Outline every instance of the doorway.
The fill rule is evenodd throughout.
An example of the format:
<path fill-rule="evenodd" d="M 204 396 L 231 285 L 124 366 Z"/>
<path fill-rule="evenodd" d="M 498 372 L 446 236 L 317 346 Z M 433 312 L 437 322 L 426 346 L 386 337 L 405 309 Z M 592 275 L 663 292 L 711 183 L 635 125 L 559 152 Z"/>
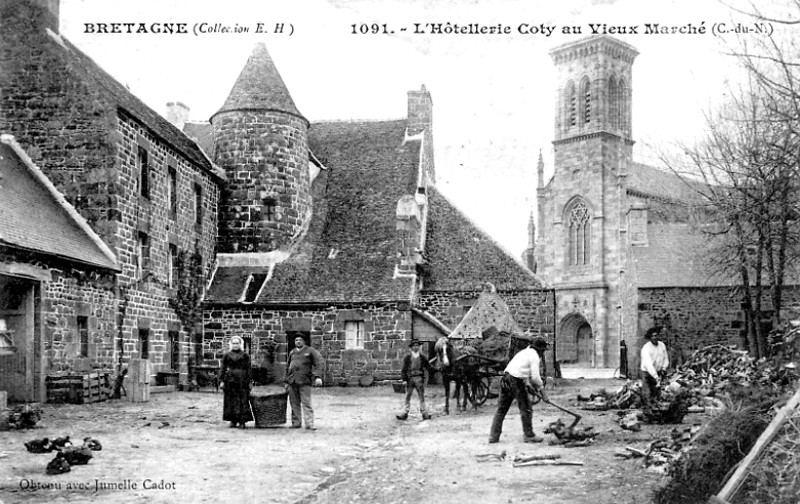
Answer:
<path fill-rule="evenodd" d="M 8 400 L 14 402 L 30 402 L 43 399 L 42 381 L 41 334 L 37 329 L 38 321 L 35 311 L 37 306 L 38 282 L 13 276 L 0 275 L 0 317 L 4 322 L 4 335 L 10 339 L 16 349 L 14 353 L 7 355 L 0 355 L 0 388 L 8 392 Z"/>

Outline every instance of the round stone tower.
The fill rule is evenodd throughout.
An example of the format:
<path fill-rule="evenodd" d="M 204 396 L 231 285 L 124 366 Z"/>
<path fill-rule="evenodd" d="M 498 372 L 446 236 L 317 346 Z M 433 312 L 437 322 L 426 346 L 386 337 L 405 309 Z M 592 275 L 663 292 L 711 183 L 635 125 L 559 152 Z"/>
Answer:
<path fill-rule="evenodd" d="M 311 201 L 307 138 L 309 122 L 297 109 L 264 44 L 258 43 L 222 107 L 211 119 L 214 137 L 214 162 L 226 171 L 228 180 L 221 194 L 219 209 L 219 232 L 218 251 L 222 253 L 268 252 L 283 247 L 299 235 L 311 213 Z"/>

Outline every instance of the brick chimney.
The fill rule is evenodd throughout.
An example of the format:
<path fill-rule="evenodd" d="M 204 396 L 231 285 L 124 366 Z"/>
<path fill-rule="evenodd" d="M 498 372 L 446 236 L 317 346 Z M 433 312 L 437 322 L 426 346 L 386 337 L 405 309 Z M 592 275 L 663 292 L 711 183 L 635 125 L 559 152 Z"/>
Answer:
<path fill-rule="evenodd" d="M 407 116 L 408 124 L 408 135 L 416 135 L 432 127 L 432 101 L 431 96 L 423 84 L 420 90 L 413 90 L 408 92 L 408 112 Z"/>
<path fill-rule="evenodd" d="M 184 126 L 188 119 L 190 108 L 181 102 L 167 102 L 167 112 L 166 119 L 180 130 L 183 130 Z"/>

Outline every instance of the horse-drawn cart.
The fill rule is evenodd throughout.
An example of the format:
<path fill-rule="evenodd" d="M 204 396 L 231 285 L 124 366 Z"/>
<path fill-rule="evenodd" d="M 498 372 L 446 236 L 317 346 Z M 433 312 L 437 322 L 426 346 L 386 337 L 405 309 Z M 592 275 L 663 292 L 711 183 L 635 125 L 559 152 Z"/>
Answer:
<path fill-rule="evenodd" d="M 435 344 L 437 365 L 442 373 L 446 396 L 445 411 L 449 413 L 449 391 L 451 381 L 456 385 L 455 395 L 459 408 L 465 408 L 468 400 L 474 408 L 484 404 L 491 395 L 490 389 L 493 378 L 502 376 L 507 363 L 520 347 L 528 345 L 529 337 L 505 332 L 501 332 L 488 338 L 476 338 L 456 349 L 448 338 L 442 338 Z M 463 398 L 459 397 L 463 390 Z M 463 406 L 458 402 L 461 398 Z"/>
<path fill-rule="evenodd" d="M 456 366 L 461 368 L 464 376 L 467 398 L 474 407 L 483 405 L 490 396 L 490 390 L 492 378 L 502 376 L 507 361 L 494 359 L 477 354 L 464 354 L 455 359 Z"/>

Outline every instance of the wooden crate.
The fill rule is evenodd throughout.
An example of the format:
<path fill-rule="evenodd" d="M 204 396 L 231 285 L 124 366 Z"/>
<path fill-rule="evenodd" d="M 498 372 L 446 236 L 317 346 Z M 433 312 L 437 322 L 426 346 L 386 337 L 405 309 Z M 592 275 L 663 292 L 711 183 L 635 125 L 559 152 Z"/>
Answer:
<path fill-rule="evenodd" d="M 109 373 L 96 372 L 87 374 L 62 374 L 50 375 L 46 377 L 47 402 L 58 403 L 83 404 L 104 401 L 110 398 L 113 391 Z"/>

